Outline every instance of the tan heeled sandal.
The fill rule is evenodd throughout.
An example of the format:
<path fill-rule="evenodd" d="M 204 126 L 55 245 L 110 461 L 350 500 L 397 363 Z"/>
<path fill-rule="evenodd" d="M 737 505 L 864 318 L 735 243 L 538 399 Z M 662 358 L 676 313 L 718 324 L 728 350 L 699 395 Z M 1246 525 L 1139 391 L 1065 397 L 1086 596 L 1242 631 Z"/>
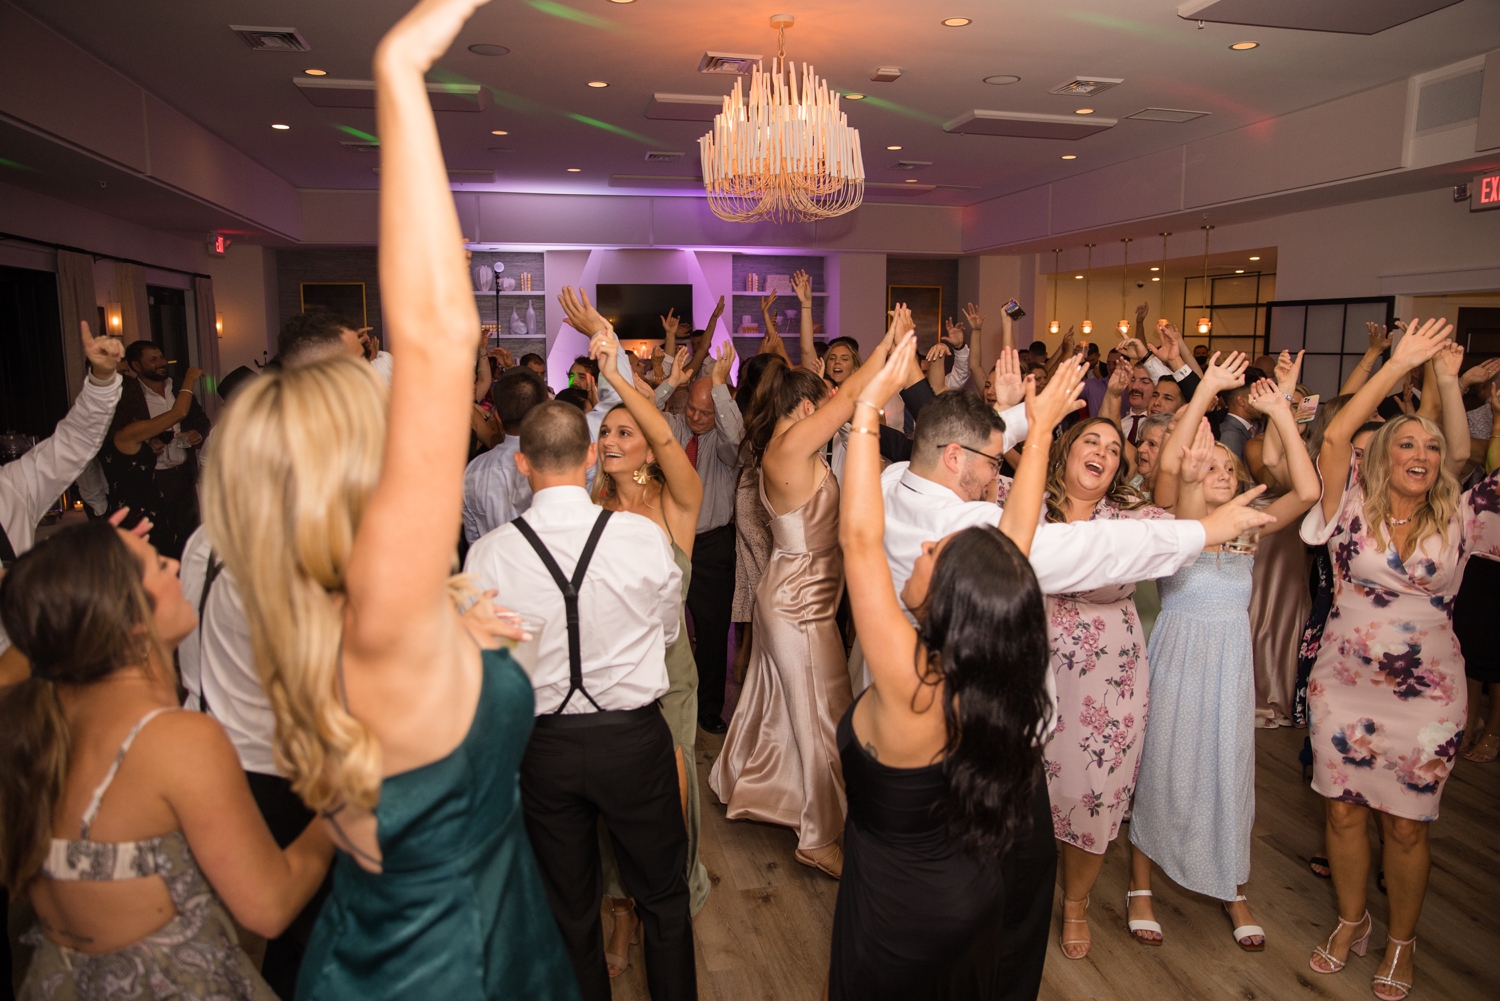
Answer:
<path fill-rule="evenodd" d="M 1339 918 L 1337 927 L 1325 942 L 1316 947 L 1309 961 L 1310 968 L 1315 972 L 1322 974 L 1334 974 L 1343 970 L 1347 963 L 1347 959 L 1340 960 L 1330 952 L 1334 937 L 1343 927 L 1358 927 L 1361 923 L 1366 925 L 1365 933 L 1350 943 L 1349 951 L 1358 956 L 1365 957 L 1373 924 L 1367 909 L 1362 918 L 1355 922 L 1349 922 Z M 1320 959 L 1328 965 L 1328 969 L 1321 968 L 1315 962 Z"/>
<path fill-rule="evenodd" d="M 794 853 L 795 860 L 801 864 L 821 871 L 835 879 L 841 879 L 843 860 L 843 853 L 841 847 L 835 843 L 825 847 L 820 855 L 815 856 L 799 848 Z"/>
<path fill-rule="evenodd" d="M 632 901 L 624 908 L 612 906 L 611 911 L 617 929 L 621 920 L 629 920 L 634 922 L 627 945 L 633 946 L 638 944 L 640 923 Z M 630 967 L 629 951 L 627 946 L 626 955 L 622 956 L 605 951 L 605 956 L 611 979 L 617 977 Z"/>
<path fill-rule="evenodd" d="M 1078 939 L 1070 940 L 1060 937 L 1060 946 L 1066 957 L 1075 961 L 1085 959 L 1091 947 L 1091 939 Z M 1086 915 L 1082 918 L 1069 919 L 1065 915 L 1062 920 L 1064 932 L 1068 924 L 1083 924 L 1087 927 L 1087 919 Z M 1083 951 L 1076 955 L 1069 951 L 1069 946 L 1084 946 Z M 1064 897 L 1064 907 L 1070 903 L 1075 904 L 1079 902 Z M 1083 905 L 1086 912 L 1090 902 L 1090 897 L 1086 896 Z"/>
<path fill-rule="evenodd" d="M 1412 983 L 1398 980 L 1393 976 L 1402 949 L 1410 947 L 1414 958 L 1415 946 L 1415 936 L 1408 940 L 1398 940 L 1388 937 L 1388 948 L 1393 946 L 1395 951 L 1389 954 L 1390 974 L 1377 974 L 1372 980 L 1372 992 L 1383 1001 L 1403 1001 L 1409 994 L 1412 988 Z M 1387 992 L 1382 992 L 1382 988 L 1386 988 Z"/>

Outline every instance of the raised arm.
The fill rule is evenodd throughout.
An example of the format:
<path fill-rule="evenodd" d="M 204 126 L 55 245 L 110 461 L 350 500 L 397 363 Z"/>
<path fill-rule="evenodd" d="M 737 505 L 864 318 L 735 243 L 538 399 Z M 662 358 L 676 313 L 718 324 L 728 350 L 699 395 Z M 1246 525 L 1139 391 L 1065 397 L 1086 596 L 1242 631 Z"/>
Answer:
<path fill-rule="evenodd" d="M 904 384 L 908 356 L 915 350 L 915 332 L 906 332 L 886 359 L 869 359 L 845 385 L 863 372 L 869 373 L 859 388 L 864 392 L 854 406 L 853 423 L 847 447 L 841 490 L 839 534 L 852 614 L 866 654 L 866 662 L 882 705 L 909 705 L 921 681 L 912 666 L 917 635 L 902 612 L 883 547 L 885 513 L 880 479 L 879 430 L 882 408 Z"/>
<path fill-rule="evenodd" d="M 710 349 L 718 322 L 725 308 L 725 297 L 721 295 L 719 299 L 701 338 L 694 341 L 693 346 L 693 354 L 688 366 L 689 371 L 696 375 L 710 355 Z"/>
<path fill-rule="evenodd" d="M 1074 341 L 1075 337 L 1074 328 L 1070 326 L 1061 340 L 1057 349 L 1050 355 L 1045 364 L 1046 371 L 1050 379 L 1062 359 L 1074 353 Z"/>
<path fill-rule="evenodd" d="M 1277 520 L 1264 531 L 1273 532 L 1291 524 L 1319 500 L 1321 484 L 1305 445 L 1297 431 L 1295 416 L 1290 403 L 1279 387 L 1261 379 L 1248 401 L 1250 406 L 1267 417 L 1269 426 L 1276 428 L 1285 449 L 1285 463 L 1291 489 L 1273 501 L 1266 510 Z"/>
<path fill-rule="evenodd" d="M 172 408 L 156 417 L 130 423 L 115 433 L 114 442 L 118 449 L 127 454 L 134 454 L 141 444 L 147 440 L 163 433 L 187 417 L 193 401 L 193 392 L 190 387 L 196 384 L 203 374 L 201 370 L 190 366 L 185 375 L 183 388 L 178 390 Z"/>
<path fill-rule="evenodd" d="M 1354 394 L 1367 382 L 1380 358 L 1390 347 L 1392 338 L 1384 325 L 1368 321 L 1366 325 L 1369 339 L 1369 344 L 1361 360 L 1345 381 L 1340 390 L 1340 395 Z"/>
<path fill-rule="evenodd" d="M 800 303 L 800 334 L 799 338 L 801 367 L 821 376 L 822 372 L 812 365 L 818 357 L 814 340 L 814 326 L 812 285 L 810 277 L 804 270 L 798 270 L 792 277 L 793 287 Z"/>
<path fill-rule="evenodd" d="M 621 349 L 612 326 L 607 326 L 591 338 L 589 350 L 591 357 L 598 361 L 601 371 L 617 393 L 649 444 L 666 481 L 665 490 L 679 514 L 675 521 L 690 534 L 696 524 L 703 497 L 702 483 L 683 447 L 677 440 L 667 419 L 657 407 L 654 400 L 639 392 L 631 380 L 620 373 L 616 361 Z"/>
<path fill-rule="evenodd" d="M 970 348 L 969 367 L 972 372 L 981 373 L 986 371 L 982 355 L 983 329 L 985 318 L 974 303 L 967 303 L 963 310 L 963 316 L 969 327 L 969 344 Z M 1015 349 L 1013 325 L 1008 314 L 1002 312 L 1002 327 L 1001 350 Z"/>
<path fill-rule="evenodd" d="M 885 337 L 860 367 L 846 379 L 840 388 L 808 417 L 793 424 L 782 437 L 781 447 L 790 455 L 811 456 L 821 451 L 842 425 L 851 419 L 855 406 L 865 386 L 884 370 L 888 351 L 896 339 L 915 329 L 909 311 L 904 304 L 899 304 L 891 313 L 892 322 Z"/>
<path fill-rule="evenodd" d="M 1214 398 L 1224 390 L 1242 385 L 1249 359 L 1241 352 L 1232 352 L 1221 366 L 1218 362 L 1219 353 L 1213 355 L 1193 397 L 1178 414 L 1176 429 L 1160 451 L 1158 462 L 1160 466 L 1153 494 L 1154 501 L 1161 507 L 1173 509 L 1176 505 L 1183 450 L 1192 447 L 1199 426 Z"/>
<path fill-rule="evenodd" d="M 1326 521 L 1332 522 L 1342 501 L 1352 455 L 1352 438 L 1361 426 L 1366 423 L 1400 379 L 1438 353 L 1452 332 L 1453 327 L 1440 318 L 1421 324 L 1414 318 L 1386 364 L 1373 374 L 1328 424 L 1316 464 L 1323 480 L 1322 509 Z"/>
<path fill-rule="evenodd" d="M 378 131 L 382 138 L 380 201 L 380 280 L 385 321 L 394 360 L 387 435 L 381 472 L 353 542 L 346 576 L 350 620 L 344 643 L 351 660 L 402 661 L 413 651 L 426 664 L 438 646 L 433 630 L 454 622 L 446 591 L 461 517 L 463 475 L 467 453 L 474 360 L 481 332 L 462 249 L 463 243 L 424 76 L 483 0 L 422 0 L 384 37 L 374 57 Z"/>
<path fill-rule="evenodd" d="M 1436 375 L 1436 395 L 1440 395 L 1443 434 L 1448 443 L 1446 465 L 1455 478 L 1459 476 L 1468 459 L 1467 445 L 1469 433 L 1466 413 L 1463 408 L 1460 374 L 1465 348 L 1450 340 L 1442 347 L 1431 363 Z M 1427 395 L 1435 392 L 1429 383 Z"/>
<path fill-rule="evenodd" d="M 1117 428 L 1122 428 L 1122 408 L 1121 404 L 1124 392 L 1128 389 L 1132 376 L 1132 367 L 1124 362 L 1117 362 L 1115 368 L 1111 371 L 1099 412 L 1097 416 L 1103 417 L 1115 424 Z"/>
<path fill-rule="evenodd" d="M 1027 376 L 1025 384 L 1025 402 L 1029 433 L 1021 449 L 1021 459 L 1007 496 L 999 528 L 1028 557 L 1041 516 L 1053 429 L 1068 414 L 1085 405 L 1079 398 L 1083 387 L 1084 360 L 1075 358 L 1064 362 L 1040 394 L 1035 393 L 1035 377 Z"/>

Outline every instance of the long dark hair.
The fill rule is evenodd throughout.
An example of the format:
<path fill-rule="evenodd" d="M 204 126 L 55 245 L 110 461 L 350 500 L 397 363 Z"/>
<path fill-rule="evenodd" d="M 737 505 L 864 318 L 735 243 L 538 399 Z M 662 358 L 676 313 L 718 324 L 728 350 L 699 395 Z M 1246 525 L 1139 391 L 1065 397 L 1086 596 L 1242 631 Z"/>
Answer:
<path fill-rule="evenodd" d="M 735 393 L 735 401 L 743 417 L 747 415 L 765 371 L 774 364 L 779 364 L 783 361 L 779 355 L 772 353 L 754 355 L 741 361 Z"/>
<path fill-rule="evenodd" d="M 784 365 L 769 366 L 761 377 L 744 424 L 744 440 L 748 442 L 752 461 L 758 465 L 773 436 L 777 422 L 792 412 L 803 400 L 818 404 L 828 393 L 827 384 L 820 378 L 803 369 L 791 369 Z"/>
<path fill-rule="evenodd" d="M 1053 709 L 1045 687 L 1049 661 L 1048 632 L 1042 592 L 1027 557 L 994 526 L 966 528 L 948 541 L 934 567 L 928 597 L 920 612 L 918 671 L 926 684 L 944 683 L 943 709 L 947 734 L 943 764 L 947 780 L 945 804 L 950 829 L 966 851 L 980 860 L 993 861 L 1030 832 L 1033 799 L 1041 776 L 1041 742 Z"/>
<path fill-rule="evenodd" d="M 146 663 L 152 644 L 158 644 L 151 599 L 143 587 L 143 566 L 106 521 L 67 527 L 20 557 L 0 582 L 0 619 L 13 644 L 31 663 L 31 677 L 0 691 L 0 836 L 0 880 L 13 895 L 22 892 L 40 868 L 52 832 L 53 809 L 60 800 L 69 765 L 69 732 L 55 688 L 58 683 L 81 685 L 97 682 L 119 668 Z"/>

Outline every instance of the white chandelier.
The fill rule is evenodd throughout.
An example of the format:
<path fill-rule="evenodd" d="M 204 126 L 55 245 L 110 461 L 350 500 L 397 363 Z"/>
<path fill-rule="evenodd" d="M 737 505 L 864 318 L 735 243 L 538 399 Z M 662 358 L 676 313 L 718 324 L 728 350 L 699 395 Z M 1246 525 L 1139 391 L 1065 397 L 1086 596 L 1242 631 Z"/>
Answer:
<path fill-rule="evenodd" d="M 795 22 L 792 15 L 772 15 L 771 26 L 779 31 L 778 52 L 770 74 L 754 67 L 746 99 L 740 78 L 714 121 L 713 130 L 699 139 L 705 187 L 712 212 L 730 222 L 800 222 L 831 218 L 850 212 L 862 203 L 865 178 L 858 131 L 850 127 L 840 107 L 840 97 L 804 62 L 800 92 L 796 74 L 785 60 L 785 30 Z"/>

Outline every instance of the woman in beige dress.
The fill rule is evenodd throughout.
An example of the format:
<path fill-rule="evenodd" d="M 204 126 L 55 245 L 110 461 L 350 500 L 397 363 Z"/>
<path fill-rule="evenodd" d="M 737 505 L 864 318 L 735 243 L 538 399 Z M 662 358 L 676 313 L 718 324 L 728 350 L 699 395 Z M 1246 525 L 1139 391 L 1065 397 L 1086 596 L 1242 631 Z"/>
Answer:
<path fill-rule="evenodd" d="M 753 409 L 745 434 L 761 468 L 761 499 L 769 515 L 774 548 L 758 587 L 753 615 L 755 648 L 739 702 L 710 777 L 711 788 L 727 806 L 729 819 L 754 819 L 793 828 L 798 833 L 797 861 L 837 877 L 842 873 L 841 836 L 845 804 L 835 727 L 852 700 L 844 646 L 834 619 L 843 586 L 842 556 L 838 545 L 839 487 L 821 454 L 832 437 L 850 418 L 864 385 L 878 372 L 894 336 L 911 328 L 909 311 L 898 305 L 891 328 L 868 364 L 855 372 L 831 398 L 823 379 L 804 370 L 774 366 L 765 373 L 758 391 L 765 405 Z"/>
<path fill-rule="evenodd" d="M 756 590 L 773 548 L 768 515 L 759 497 L 759 466 L 749 454 L 749 448 L 742 442 L 740 476 L 737 484 L 735 508 L 736 542 L 735 590 L 732 605 L 732 620 L 736 625 L 736 645 L 734 663 L 734 677 L 737 684 L 744 681 L 752 646 L 752 621 Z M 756 391 L 765 372 L 771 366 L 784 364 L 784 360 L 775 353 L 762 353 L 749 358 L 741 365 L 735 400 L 743 418 L 748 418 L 750 410 L 757 398 Z"/>

